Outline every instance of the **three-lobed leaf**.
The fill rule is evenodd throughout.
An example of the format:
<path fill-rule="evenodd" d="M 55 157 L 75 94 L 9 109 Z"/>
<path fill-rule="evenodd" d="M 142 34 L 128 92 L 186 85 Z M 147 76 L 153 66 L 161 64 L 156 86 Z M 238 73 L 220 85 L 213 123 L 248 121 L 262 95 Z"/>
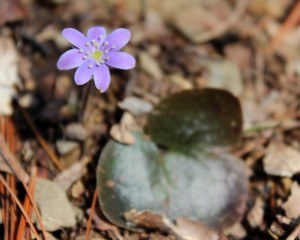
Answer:
<path fill-rule="evenodd" d="M 220 146 L 233 144 L 239 139 L 242 129 L 242 117 L 240 104 L 237 98 L 227 91 L 218 89 L 206 88 L 208 89 L 188 90 L 177 93 L 163 99 L 153 110 L 149 115 L 146 131 L 150 136 L 153 141 L 159 144 L 173 149 L 192 148 L 200 146 Z"/>

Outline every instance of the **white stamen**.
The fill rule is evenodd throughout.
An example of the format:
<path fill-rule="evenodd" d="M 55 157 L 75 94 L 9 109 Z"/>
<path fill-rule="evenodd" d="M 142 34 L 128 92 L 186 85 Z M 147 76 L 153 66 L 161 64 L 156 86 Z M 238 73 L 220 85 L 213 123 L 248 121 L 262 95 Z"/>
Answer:
<path fill-rule="evenodd" d="M 86 60 L 87 58 L 87 56 L 84 56 L 83 59 Z"/>
<path fill-rule="evenodd" d="M 104 63 L 105 61 L 104 60 L 100 60 L 100 63 Z"/>
<path fill-rule="evenodd" d="M 108 56 L 105 58 L 108 60 L 111 58 Z"/>
<path fill-rule="evenodd" d="M 92 68 L 92 64 L 91 63 L 88 67 L 90 70 Z"/>
<path fill-rule="evenodd" d="M 108 50 L 105 50 L 104 53 L 108 53 Z"/>
<path fill-rule="evenodd" d="M 82 53 L 84 52 L 83 49 L 80 49 L 79 52 Z"/>
<path fill-rule="evenodd" d="M 117 45 L 113 45 L 110 49 L 114 49 L 116 46 Z"/>
<path fill-rule="evenodd" d="M 98 46 L 98 44 L 96 40 L 92 40 L 92 44 L 95 46 Z"/>
<path fill-rule="evenodd" d="M 100 64 L 98 61 L 96 64 L 99 68 Z"/>
<path fill-rule="evenodd" d="M 104 44 L 104 46 L 107 46 L 108 45 L 108 41 L 105 41 Z"/>
<path fill-rule="evenodd" d="M 90 51 L 87 51 L 86 54 L 90 55 Z"/>
<path fill-rule="evenodd" d="M 87 46 L 89 47 L 90 46 L 90 42 L 87 42 L 86 45 Z"/>
<path fill-rule="evenodd" d="M 103 37 L 103 35 L 100 35 L 100 41 Z"/>

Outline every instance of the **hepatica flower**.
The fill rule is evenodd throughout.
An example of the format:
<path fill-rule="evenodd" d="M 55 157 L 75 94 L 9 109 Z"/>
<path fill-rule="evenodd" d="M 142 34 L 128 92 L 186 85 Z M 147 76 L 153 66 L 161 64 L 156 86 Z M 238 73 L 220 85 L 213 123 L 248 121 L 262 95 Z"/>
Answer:
<path fill-rule="evenodd" d="M 133 68 L 135 65 L 135 59 L 129 53 L 118 51 L 127 44 L 130 38 L 130 34 L 129 30 L 122 28 L 116 29 L 107 36 L 105 28 L 101 27 L 93 27 L 88 30 L 86 37 L 80 32 L 72 28 L 67 28 L 62 31 L 62 35 L 71 43 L 73 44 L 75 48 L 67 51 L 60 57 L 57 63 L 57 68 L 61 70 L 67 70 L 77 68 L 74 78 L 77 85 L 82 85 L 88 82 L 93 77 L 96 88 L 102 92 L 106 91 L 110 83 L 110 74 L 108 66 L 125 70 Z"/>

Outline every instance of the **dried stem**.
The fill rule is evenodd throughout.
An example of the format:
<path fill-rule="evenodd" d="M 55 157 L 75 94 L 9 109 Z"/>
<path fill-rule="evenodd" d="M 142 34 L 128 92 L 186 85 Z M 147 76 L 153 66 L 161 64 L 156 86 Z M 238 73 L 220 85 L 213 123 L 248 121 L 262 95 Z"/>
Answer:
<path fill-rule="evenodd" d="M 84 91 L 82 97 L 82 101 L 79 113 L 79 116 L 78 117 L 80 122 L 83 123 L 83 122 L 85 118 L 85 114 L 87 113 L 85 113 L 87 105 L 91 91 L 92 81 L 89 81 L 87 85 L 85 86 Z"/>
<path fill-rule="evenodd" d="M 90 210 L 89 217 L 87 225 L 86 233 L 85 238 L 85 240 L 88 240 L 89 239 L 90 231 L 91 231 L 92 219 L 95 209 L 98 196 L 98 193 L 97 188 L 94 192 L 92 203 L 91 209 Z"/>

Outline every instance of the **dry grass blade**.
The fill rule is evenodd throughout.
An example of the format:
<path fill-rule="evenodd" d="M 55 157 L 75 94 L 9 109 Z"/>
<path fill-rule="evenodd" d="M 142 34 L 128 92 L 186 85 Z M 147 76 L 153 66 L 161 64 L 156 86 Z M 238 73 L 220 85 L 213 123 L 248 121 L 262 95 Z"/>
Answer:
<path fill-rule="evenodd" d="M 87 227 L 86 231 L 85 240 L 88 240 L 89 239 L 90 231 L 91 231 L 92 219 L 95 209 L 97 200 L 98 198 L 98 191 L 96 190 L 95 189 L 93 197 L 92 204 L 89 215 L 88 224 L 87 222 Z"/>
<path fill-rule="evenodd" d="M 11 196 L 14 201 L 15 201 L 22 213 L 30 227 L 37 240 L 40 240 L 40 238 L 35 228 L 31 222 L 27 214 L 22 206 L 22 205 L 12 190 L 0 174 L 0 180 L 1 182 L 5 187 Z"/>

